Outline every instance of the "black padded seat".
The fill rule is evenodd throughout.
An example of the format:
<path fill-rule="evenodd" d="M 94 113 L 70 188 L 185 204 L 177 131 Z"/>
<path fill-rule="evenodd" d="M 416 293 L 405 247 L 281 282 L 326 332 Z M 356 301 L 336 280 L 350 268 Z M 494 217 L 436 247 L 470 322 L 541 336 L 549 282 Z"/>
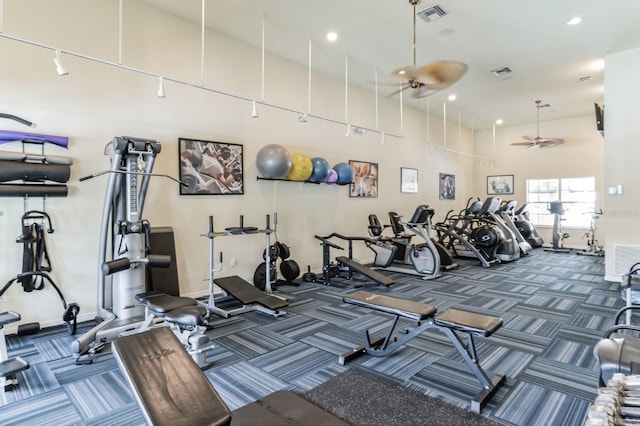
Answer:
<path fill-rule="evenodd" d="M 428 304 L 372 293 L 365 291 L 357 291 L 343 297 L 344 302 L 373 309 L 395 315 L 399 315 L 405 317 L 415 320 L 420 321 L 430 318 L 436 313 L 437 308 Z"/>
<path fill-rule="evenodd" d="M 228 425 L 231 420 L 231 415 L 226 405 L 207 378 L 187 353 L 172 331 L 165 327 L 160 327 L 116 339 L 112 345 L 114 355 L 120 367 L 134 390 L 134 394 L 148 424 L 157 426 Z"/>
<path fill-rule="evenodd" d="M 155 314 L 159 316 L 163 316 L 170 312 L 178 309 L 197 305 L 197 301 L 193 298 L 173 296 L 161 293 L 150 292 L 136 295 L 136 300 L 139 302 Z"/>
<path fill-rule="evenodd" d="M 207 313 L 207 309 L 201 306 L 189 306 L 187 307 L 181 308 L 168 312 L 163 318 L 168 322 L 178 324 L 187 327 L 194 327 L 198 325 L 203 325 L 205 322 L 205 318 Z"/>
<path fill-rule="evenodd" d="M 487 337 L 501 327 L 503 322 L 501 318 L 484 315 L 471 312 L 454 309 L 449 309 L 437 315 L 434 320 L 435 325 L 443 326 L 455 330 Z"/>

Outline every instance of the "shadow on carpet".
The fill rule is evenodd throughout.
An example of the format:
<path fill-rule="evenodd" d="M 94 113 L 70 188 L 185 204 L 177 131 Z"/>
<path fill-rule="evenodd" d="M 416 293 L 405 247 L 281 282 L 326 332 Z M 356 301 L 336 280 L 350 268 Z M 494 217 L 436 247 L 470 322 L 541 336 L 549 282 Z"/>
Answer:
<path fill-rule="evenodd" d="M 406 388 L 380 376 L 354 369 L 350 369 L 307 392 L 304 397 L 315 404 L 354 425 L 365 425 L 369 426 L 382 425 L 428 425 L 432 426 L 445 425 L 465 426 L 464 425 L 496 426 L 501 424 L 488 419 Z"/>

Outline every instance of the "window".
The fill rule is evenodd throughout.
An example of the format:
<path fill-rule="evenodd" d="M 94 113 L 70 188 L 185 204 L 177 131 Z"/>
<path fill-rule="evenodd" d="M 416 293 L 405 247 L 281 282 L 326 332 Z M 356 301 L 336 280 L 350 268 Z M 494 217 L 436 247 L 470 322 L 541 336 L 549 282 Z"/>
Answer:
<path fill-rule="evenodd" d="M 563 227 L 589 227 L 591 217 L 591 213 L 595 211 L 596 194 L 594 177 L 587 177 L 583 178 L 539 179 L 527 179 L 527 200 L 530 218 L 534 225 L 553 226 L 554 215 L 549 212 L 549 203 L 555 201 L 562 201 L 564 206 Z"/>

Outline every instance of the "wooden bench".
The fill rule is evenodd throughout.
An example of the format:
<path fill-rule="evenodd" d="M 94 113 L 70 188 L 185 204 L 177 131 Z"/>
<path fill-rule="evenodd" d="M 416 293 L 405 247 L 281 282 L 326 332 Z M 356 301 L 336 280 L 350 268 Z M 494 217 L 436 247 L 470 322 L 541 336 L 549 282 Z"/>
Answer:
<path fill-rule="evenodd" d="M 396 350 L 423 332 L 428 329 L 435 329 L 447 335 L 473 373 L 484 388 L 471 400 L 471 411 L 478 414 L 485 404 L 505 381 L 505 374 L 497 374 L 490 379 L 481 367 L 475 350 L 474 335 L 488 337 L 502 326 L 502 319 L 496 317 L 455 309 L 448 309 L 438 315 L 436 306 L 424 303 L 363 291 L 357 291 L 343 297 L 343 302 L 390 314 L 394 316 L 385 336 L 372 339 L 368 330 L 364 331 L 365 343 L 339 356 L 339 363 L 342 365 L 366 353 L 373 356 L 383 357 Z M 418 322 L 416 327 L 397 337 L 393 335 L 400 317 Z M 465 333 L 467 338 L 467 344 L 463 343 L 458 333 Z"/>

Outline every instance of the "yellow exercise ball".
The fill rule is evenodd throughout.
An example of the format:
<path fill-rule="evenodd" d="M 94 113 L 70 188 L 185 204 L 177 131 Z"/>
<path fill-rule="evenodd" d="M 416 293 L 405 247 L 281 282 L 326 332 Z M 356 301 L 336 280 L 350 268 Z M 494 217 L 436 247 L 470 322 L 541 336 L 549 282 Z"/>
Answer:
<path fill-rule="evenodd" d="M 311 159 L 307 156 L 303 154 L 299 153 L 291 154 L 291 167 L 287 175 L 287 178 L 293 181 L 306 181 L 311 175 L 313 171 L 313 165 Z"/>

